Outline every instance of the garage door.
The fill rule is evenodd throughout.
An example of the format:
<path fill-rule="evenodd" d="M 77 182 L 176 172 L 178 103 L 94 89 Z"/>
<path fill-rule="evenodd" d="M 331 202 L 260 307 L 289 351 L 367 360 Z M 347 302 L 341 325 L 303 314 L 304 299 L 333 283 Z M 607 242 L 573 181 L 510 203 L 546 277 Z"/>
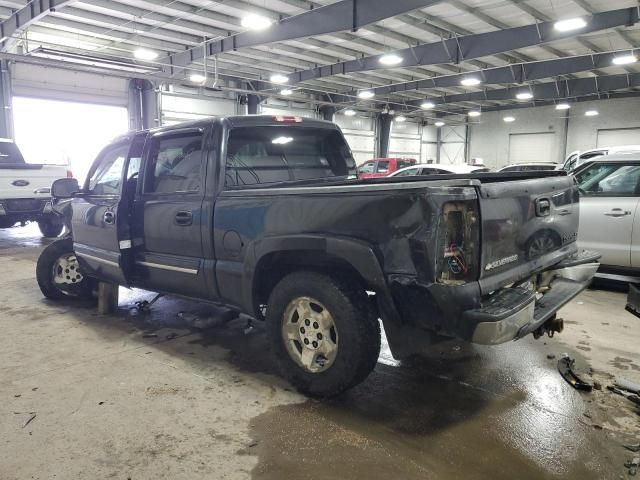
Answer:
<path fill-rule="evenodd" d="M 359 165 L 370 159 L 374 158 L 375 144 L 374 120 L 372 118 L 356 116 L 350 117 L 340 114 L 335 115 L 335 121 L 340 127 L 351 149 L 357 164 Z"/>
<path fill-rule="evenodd" d="M 540 162 L 554 161 L 555 133 L 545 133 L 510 134 L 509 139 L 509 163 Z"/>
<path fill-rule="evenodd" d="M 614 129 L 606 129 L 598 130 L 597 135 L 597 147 L 603 147 L 625 145 L 636 145 L 640 144 L 640 127 L 636 128 Z"/>

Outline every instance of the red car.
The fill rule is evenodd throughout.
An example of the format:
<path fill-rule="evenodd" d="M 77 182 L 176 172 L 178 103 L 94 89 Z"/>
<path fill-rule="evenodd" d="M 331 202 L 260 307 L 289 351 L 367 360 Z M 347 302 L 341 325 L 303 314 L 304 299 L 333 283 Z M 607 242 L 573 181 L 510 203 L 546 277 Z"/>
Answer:
<path fill-rule="evenodd" d="M 416 159 L 408 158 L 380 158 L 376 159 L 373 159 L 366 162 L 358 167 L 358 178 L 364 179 L 368 178 L 385 177 L 398 170 L 407 167 L 409 167 L 416 164 Z"/>

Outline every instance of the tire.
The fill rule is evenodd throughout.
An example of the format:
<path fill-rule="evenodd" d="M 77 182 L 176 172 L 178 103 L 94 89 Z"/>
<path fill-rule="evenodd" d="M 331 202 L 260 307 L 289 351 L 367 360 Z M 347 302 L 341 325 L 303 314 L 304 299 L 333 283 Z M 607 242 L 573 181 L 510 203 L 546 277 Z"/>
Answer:
<path fill-rule="evenodd" d="M 71 238 L 64 238 L 55 241 L 45 248 L 38 259 L 36 269 L 36 278 L 41 291 L 46 298 L 54 300 L 71 299 L 86 299 L 93 298 L 93 294 L 96 284 L 94 279 L 84 276 L 78 271 L 76 272 L 78 266 L 73 250 L 73 243 Z M 67 265 L 71 264 L 68 275 L 63 272 L 58 261 L 63 258 L 68 261 L 71 260 Z M 56 276 L 59 280 L 64 277 L 70 283 L 61 283 L 56 280 Z M 70 280 L 75 278 L 76 282 Z"/>
<path fill-rule="evenodd" d="M 380 351 L 381 336 L 379 324 L 370 305 L 364 288 L 357 288 L 358 282 L 339 281 L 329 276 L 313 272 L 297 272 L 284 277 L 275 287 L 269 297 L 266 316 L 267 332 L 272 352 L 283 375 L 301 392 L 315 397 L 333 397 L 363 381 L 375 367 Z M 313 353 L 304 357 L 305 348 L 311 349 Z M 302 342 L 306 340 L 314 343 L 306 347 Z M 327 329 L 327 325 L 332 322 L 334 327 Z M 305 367 L 303 357 L 311 368 Z M 300 311 L 309 313 L 300 315 Z M 320 338 L 316 336 L 324 331 Z"/>
<path fill-rule="evenodd" d="M 52 219 L 47 219 L 38 221 L 38 225 L 40 230 L 42 234 L 45 238 L 53 238 L 57 237 L 62 233 L 64 226 L 62 222 L 58 222 Z"/>

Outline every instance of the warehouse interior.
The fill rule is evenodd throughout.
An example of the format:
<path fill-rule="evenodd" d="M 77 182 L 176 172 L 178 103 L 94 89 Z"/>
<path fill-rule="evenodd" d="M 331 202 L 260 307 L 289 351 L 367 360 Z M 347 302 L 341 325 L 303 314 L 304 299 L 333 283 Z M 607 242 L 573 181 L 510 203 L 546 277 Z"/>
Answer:
<path fill-rule="evenodd" d="M 34 276 L 40 252 L 55 240 L 41 235 L 36 224 L 22 221 L 0 230 L 0 262 L 5 272 L 0 307 L 4 335 L 0 343 L 0 392 L 4 406 L 1 425 L 0 478 L 245 479 L 455 478 L 594 479 L 632 477 L 640 464 L 640 396 L 608 387 L 620 379 L 640 384 L 640 320 L 626 309 L 629 277 L 639 277 L 640 247 L 628 246 L 624 279 L 601 278 L 561 308 L 564 332 L 490 347 L 456 340 L 438 343 L 423 358 L 400 362 L 384 344 L 371 377 L 333 400 L 306 397 L 280 376 L 271 359 L 263 325 L 224 307 L 166 295 L 144 311 L 135 304 L 154 300 L 154 292 L 120 287 L 118 309 L 103 316 L 92 303 L 44 300 Z M 358 167 L 375 158 L 415 159 L 415 164 L 482 166 L 493 172 L 511 164 L 540 163 L 563 164 L 572 153 L 607 147 L 640 145 L 640 4 L 633 0 L 205 0 L 0 0 L 0 137 L 14 141 L 27 163 L 63 166 L 82 184 L 102 148 L 121 134 L 218 117 L 256 115 L 335 122 L 341 130 Z M 576 360 L 576 372 L 591 385 L 590 393 L 577 390 L 559 374 L 557 364 L 564 355 Z M 599 227 L 604 244 L 619 231 Z M 637 209 L 638 189 L 627 197 Z"/>

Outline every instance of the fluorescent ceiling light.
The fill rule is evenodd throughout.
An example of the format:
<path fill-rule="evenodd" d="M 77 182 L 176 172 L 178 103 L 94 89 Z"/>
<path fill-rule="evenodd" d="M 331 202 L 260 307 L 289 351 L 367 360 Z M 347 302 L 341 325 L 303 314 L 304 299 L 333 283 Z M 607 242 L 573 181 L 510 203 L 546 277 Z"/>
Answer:
<path fill-rule="evenodd" d="M 585 27 L 588 23 L 582 18 L 572 18 L 555 22 L 554 27 L 556 31 L 562 32 L 566 32 L 580 29 Z"/>
<path fill-rule="evenodd" d="M 615 65 L 625 65 L 637 62 L 639 58 L 632 54 L 630 54 L 628 55 L 617 56 L 613 58 L 612 63 Z"/>
<path fill-rule="evenodd" d="M 474 86 L 478 85 L 482 83 L 480 79 L 475 77 L 466 77 L 468 78 L 463 78 L 460 82 L 461 85 L 466 86 Z"/>
<path fill-rule="evenodd" d="M 274 74 L 270 76 L 270 81 L 274 83 L 279 84 L 287 83 L 290 79 L 286 76 L 281 74 Z"/>
<path fill-rule="evenodd" d="M 191 82 L 196 83 L 203 83 L 206 81 L 206 77 L 204 75 L 198 74 L 191 74 L 189 78 Z"/>
<path fill-rule="evenodd" d="M 346 109 L 348 110 L 344 110 L 343 113 L 346 116 L 354 116 L 356 115 L 356 111 L 352 109 Z"/>
<path fill-rule="evenodd" d="M 396 65 L 402 63 L 403 59 L 402 57 L 396 54 L 391 53 L 383 55 L 379 58 L 379 62 L 380 64 L 389 66 Z"/>
<path fill-rule="evenodd" d="M 241 19 L 241 25 L 245 28 L 258 31 L 266 29 L 272 25 L 272 20 L 266 17 L 256 14 L 250 14 Z"/>
<path fill-rule="evenodd" d="M 126 60 L 116 59 L 112 57 L 95 55 L 79 54 L 41 47 L 37 47 L 29 52 L 29 56 L 49 59 L 63 62 L 92 67 L 141 74 L 158 72 L 161 68 L 153 66 L 142 65 L 131 60 Z"/>
<path fill-rule="evenodd" d="M 556 111 L 557 110 L 567 110 L 571 108 L 571 105 L 567 103 L 560 103 L 555 106 Z"/>
<path fill-rule="evenodd" d="M 142 48 L 139 48 L 134 51 L 134 57 L 140 60 L 149 61 L 155 60 L 158 56 L 158 53 L 154 51 Z"/>
<path fill-rule="evenodd" d="M 585 112 L 585 116 L 596 116 L 600 113 L 596 110 L 589 110 Z"/>
<path fill-rule="evenodd" d="M 505 116 L 503 119 L 504 122 L 509 123 L 510 123 L 515 121 L 515 117 L 511 116 Z"/>
<path fill-rule="evenodd" d="M 531 99 L 533 98 L 533 94 L 530 92 L 520 92 L 516 94 L 516 98 L 520 100 L 526 100 Z"/>
<path fill-rule="evenodd" d="M 406 121 L 406 117 L 402 115 L 400 115 L 395 117 L 395 121 L 400 122 L 404 122 Z"/>
<path fill-rule="evenodd" d="M 374 97 L 375 95 L 373 91 L 369 90 L 363 90 L 358 93 L 358 97 L 364 99 L 369 99 Z"/>
<path fill-rule="evenodd" d="M 293 139 L 292 137 L 288 137 L 280 136 L 282 137 L 278 137 L 272 140 L 272 144 L 281 145 L 287 144 L 293 141 Z"/>
<path fill-rule="evenodd" d="M 283 95 L 287 96 L 293 94 L 293 91 L 294 90 L 285 88 L 280 91 L 280 94 Z"/>
<path fill-rule="evenodd" d="M 477 117 L 481 115 L 481 113 L 480 111 L 472 110 L 473 111 L 469 111 L 468 114 L 469 117 Z"/>
<path fill-rule="evenodd" d="M 435 105 L 433 102 L 429 101 L 425 101 L 419 106 L 423 109 L 431 109 L 435 107 Z"/>
<path fill-rule="evenodd" d="M 433 124 L 437 127 L 441 127 L 445 125 L 445 122 L 441 121 L 437 121 Z"/>

